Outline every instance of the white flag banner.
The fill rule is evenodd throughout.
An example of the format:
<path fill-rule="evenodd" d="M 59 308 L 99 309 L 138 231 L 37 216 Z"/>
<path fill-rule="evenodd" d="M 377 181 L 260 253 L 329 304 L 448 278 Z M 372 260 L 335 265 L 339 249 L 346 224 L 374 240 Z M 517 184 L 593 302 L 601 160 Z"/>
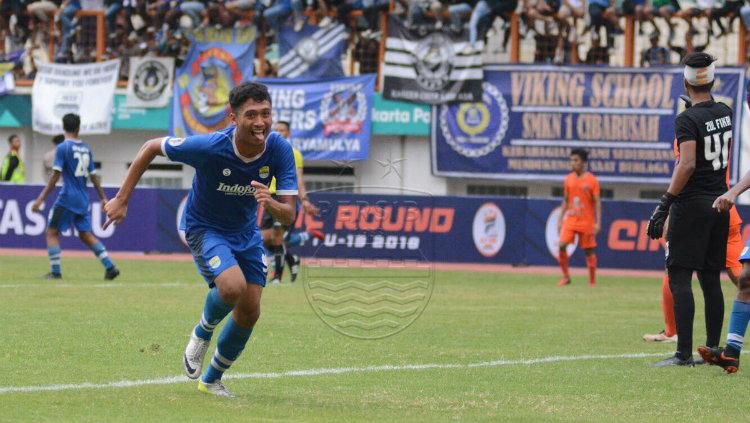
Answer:
<path fill-rule="evenodd" d="M 34 131 L 49 135 L 62 133 L 62 117 L 69 112 L 79 114 L 81 121 L 80 135 L 111 133 L 111 127 L 114 93 L 119 73 L 120 59 L 110 61 L 87 64 L 66 65 L 60 64 L 39 64 L 32 91 L 32 126 Z"/>
<path fill-rule="evenodd" d="M 174 69 L 174 59 L 170 57 L 131 57 L 130 61 L 128 87 L 126 105 L 129 107 L 152 108 L 158 108 L 165 107 L 170 104 Z"/>

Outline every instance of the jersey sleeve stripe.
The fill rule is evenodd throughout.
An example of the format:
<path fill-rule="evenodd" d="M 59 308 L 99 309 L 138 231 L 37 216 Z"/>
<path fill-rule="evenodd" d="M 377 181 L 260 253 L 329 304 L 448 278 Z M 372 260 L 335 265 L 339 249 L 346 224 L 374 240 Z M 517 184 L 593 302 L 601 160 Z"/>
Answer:
<path fill-rule="evenodd" d="M 167 136 L 165 136 L 162 140 L 160 144 L 161 151 L 164 156 L 171 160 L 167 154 L 166 152 L 165 145 L 167 141 L 170 138 Z"/>
<path fill-rule="evenodd" d="M 276 195 L 298 195 L 298 190 L 277 190 L 276 193 Z"/>
<path fill-rule="evenodd" d="M 52 169 L 57 171 L 62 172 L 62 168 L 59 166 L 53 166 Z"/>

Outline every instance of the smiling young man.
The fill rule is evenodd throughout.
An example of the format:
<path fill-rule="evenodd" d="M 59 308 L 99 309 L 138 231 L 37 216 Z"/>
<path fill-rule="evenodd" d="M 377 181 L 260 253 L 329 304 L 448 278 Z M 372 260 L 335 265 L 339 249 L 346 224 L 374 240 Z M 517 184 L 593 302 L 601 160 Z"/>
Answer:
<path fill-rule="evenodd" d="M 237 359 L 244 348 L 260 315 L 260 297 L 266 280 L 267 266 L 261 234 L 257 226 L 257 209 L 260 204 L 283 224 L 290 225 L 295 219 L 297 183 L 294 158 L 291 145 L 275 132 L 271 132 L 271 100 L 267 87 L 256 82 L 245 82 L 234 88 L 229 95 L 231 126 L 210 134 L 179 138 L 164 137 L 146 142 L 136 157 L 118 194 L 105 207 L 108 219 L 106 224 L 122 222 L 126 215 L 128 201 L 138 181 L 151 161 L 158 155 L 193 166 L 196 171 L 180 226 L 186 233 L 186 238 L 199 271 L 210 287 L 201 318 L 191 334 L 182 363 L 189 378 L 195 379 L 201 376 L 204 358 L 215 327 L 232 311 L 231 316 L 220 334 L 214 356 L 198 384 L 199 391 L 221 396 L 233 396 L 221 381 L 222 375 Z M 267 187 L 273 177 L 277 180 L 276 199 L 272 198 Z"/>

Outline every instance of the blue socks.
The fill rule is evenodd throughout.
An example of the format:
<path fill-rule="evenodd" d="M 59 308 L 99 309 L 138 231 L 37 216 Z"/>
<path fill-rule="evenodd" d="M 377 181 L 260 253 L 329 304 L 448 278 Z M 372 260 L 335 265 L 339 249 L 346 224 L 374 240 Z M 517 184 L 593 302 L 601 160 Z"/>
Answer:
<path fill-rule="evenodd" d="M 48 254 L 51 267 L 51 273 L 58 275 L 62 274 L 61 273 L 61 258 L 60 260 L 61 249 L 59 245 L 55 246 L 48 247 Z"/>
<path fill-rule="evenodd" d="M 106 269 L 109 269 L 115 266 L 114 265 L 113 262 L 109 259 L 108 254 L 105 247 L 101 242 L 98 242 L 89 248 L 92 250 L 92 251 L 101 262 Z"/>
<path fill-rule="evenodd" d="M 223 374 L 237 359 L 243 350 L 253 330 L 242 327 L 235 322 L 234 318 L 230 318 L 220 334 L 214 355 L 207 369 L 202 378 L 203 383 L 213 383 L 221 378 Z"/>
<path fill-rule="evenodd" d="M 738 356 L 743 346 L 745 332 L 750 321 L 750 303 L 742 302 L 735 299 L 729 323 L 729 329 L 727 339 L 727 348 L 732 356 Z"/>
<path fill-rule="evenodd" d="M 310 239 L 310 234 L 307 232 L 290 232 L 286 238 L 287 246 L 291 247 L 301 245 Z"/>
<path fill-rule="evenodd" d="M 205 340 L 210 340 L 212 336 L 214 329 L 233 308 L 235 306 L 225 304 L 220 297 L 218 289 L 214 287 L 209 292 L 206 298 L 203 314 L 199 323 L 194 330 L 195 335 Z"/>

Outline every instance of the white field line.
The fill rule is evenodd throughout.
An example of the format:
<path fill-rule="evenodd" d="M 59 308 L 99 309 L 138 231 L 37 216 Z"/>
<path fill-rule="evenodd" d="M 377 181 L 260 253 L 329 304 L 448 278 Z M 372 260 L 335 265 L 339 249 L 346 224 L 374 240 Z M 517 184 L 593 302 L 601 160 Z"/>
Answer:
<path fill-rule="evenodd" d="M 327 368 L 294 370 L 281 372 L 263 373 L 243 373 L 229 374 L 223 379 L 275 379 L 295 377 L 310 377 L 359 373 L 372 373 L 402 371 L 412 371 L 442 369 L 468 369 L 520 365 L 531 365 L 560 362 L 623 359 L 635 359 L 661 357 L 668 357 L 669 351 L 660 353 L 637 353 L 608 355 L 551 356 L 533 359 L 499 360 L 487 361 L 465 364 L 430 364 L 384 365 L 361 367 Z M 140 380 L 126 380 L 104 383 L 94 383 L 86 382 L 74 384 L 63 384 L 28 386 L 18 386 L 0 387 L 0 394 L 71 391 L 91 389 L 125 388 L 152 385 L 167 385 L 188 382 L 192 381 L 185 376 L 173 376 L 161 378 Z"/>
<path fill-rule="evenodd" d="M 137 288 L 160 287 L 184 287 L 189 286 L 204 287 L 206 286 L 199 283 L 143 283 L 106 283 L 84 284 L 75 284 L 49 282 L 51 283 L 7 284 L 0 284 L 0 289 L 42 288 Z"/>

